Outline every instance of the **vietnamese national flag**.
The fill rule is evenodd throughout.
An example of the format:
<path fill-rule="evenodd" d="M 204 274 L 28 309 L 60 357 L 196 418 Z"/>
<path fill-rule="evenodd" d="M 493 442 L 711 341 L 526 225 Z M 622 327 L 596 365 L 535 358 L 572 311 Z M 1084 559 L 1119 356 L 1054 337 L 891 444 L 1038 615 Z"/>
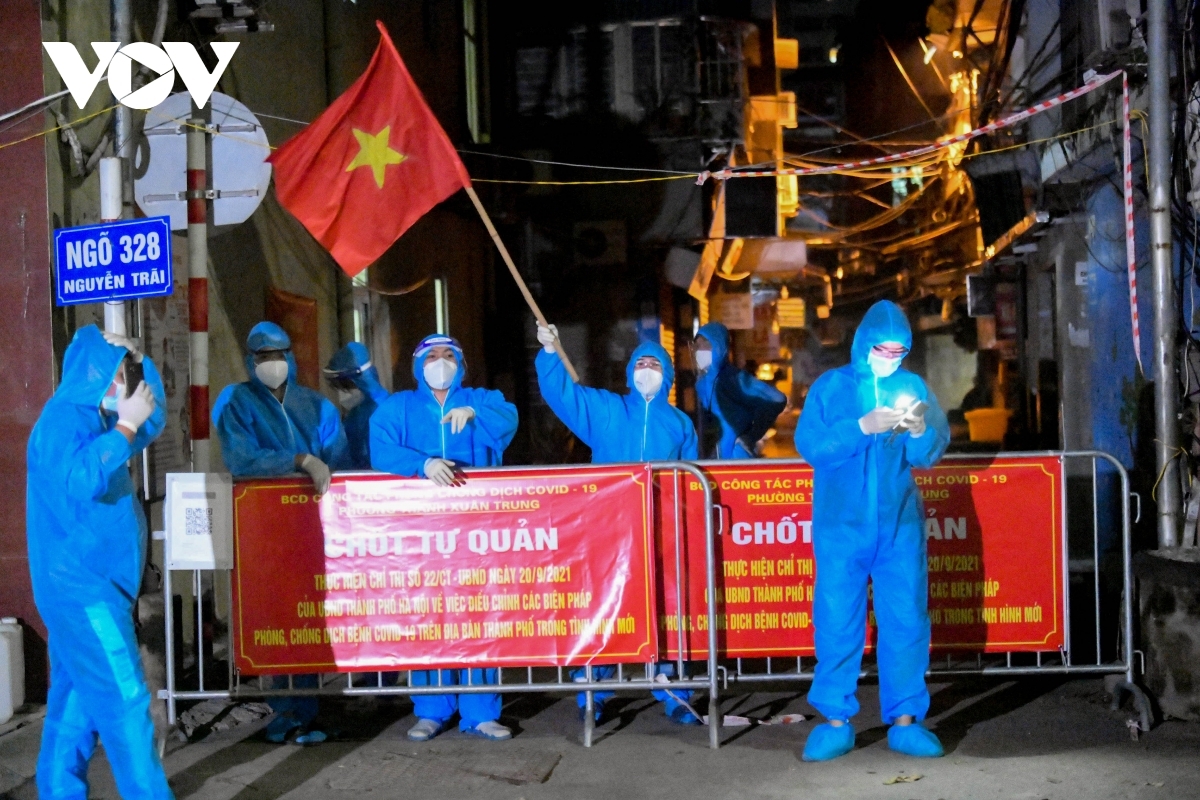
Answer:
<path fill-rule="evenodd" d="M 268 159 L 274 165 L 276 192 L 282 204 L 325 246 L 346 273 L 353 277 L 381 256 L 403 233 L 434 206 L 471 182 L 454 148 L 411 77 L 382 23 L 377 22 L 382 38 L 364 74 L 303 131 L 286 142 Z"/>

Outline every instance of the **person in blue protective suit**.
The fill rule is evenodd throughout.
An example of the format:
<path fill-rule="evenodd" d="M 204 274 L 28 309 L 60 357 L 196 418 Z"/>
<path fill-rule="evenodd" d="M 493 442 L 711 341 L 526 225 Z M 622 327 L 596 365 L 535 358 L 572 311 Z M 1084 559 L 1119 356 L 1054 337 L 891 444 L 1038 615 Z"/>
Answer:
<path fill-rule="evenodd" d="M 936 398 L 920 377 L 899 367 L 913 341 L 905 313 L 891 301 L 880 301 L 870 308 L 855 333 L 850 364 L 825 373 L 812 385 L 794 437 L 798 451 L 814 468 L 813 537 L 817 576 L 814 594 L 814 620 L 817 663 L 808 701 L 829 720 L 811 731 L 802 754 L 806 761 L 830 760 L 852 750 L 855 732 L 849 721 L 860 708 L 855 696 L 865 638 L 868 578 L 873 583 L 873 604 L 878 628 L 877 655 L 881 709 L 891 749 L 908 755 L 934 757 L 944 754 L 938 738 L 921 724 L 930 703 L 924 676 L 929 663 L 930 623 L 927 608 L 927 564 L 923 506 L 911 469 L 931 467 L 941 458 L 949 442 L 949 426 Z"/>
<path fill-rule="evenodd" d="M 349 469 L 371 469 L 370 450 L 370 418 L 378 407 L 389 395 L 380 382 L 377 369 L 372 363 L 366 347 L 357 342 L 351 342 L 336 353 L 324 370 L 327 381 L 337 394 L 338 403 L 344 411 L 343 423 L 349 446 Z"/>
<path fill-rule="evenodd" d="M 458 468 L 498 466 L 518 427 L 517 409 L 498 391 L 463 386 L 466 366 L 461 345 L 450 336 L 432 335 L 422 340 L 414 352 L 413 373 L 418 389 L 397 392 L 383 402 L 370 420 L 370 447 L 372 468 L 407 477 L 426 477 L 438 485 L 451 486 L 463 480 Z M 460 732 L 491 740 L 510 739 L 512 730 L 498 722 L 502 706 L 499 693 L 414 695 L 414 712 L 419 721 L 406 734 L 412 741 L 427 741 L 442 732 L 457 710 Z M 441 670 L 440 685 L 497 684 L 497 669 Z M 434 670 L 412 670 L 410 677 L 413 686 L 438 685 L 440 675 Z"/>
<path fill-rule="evenodd" d="M 720 435 L 715 455 L 721 459 L 743 459 L 756 457 L 756 444 L 772 426 L 787 404 L 787 397 L 773 387 L 735 367 L 729 359 L 729 330 L 719 322 L 710 322 L 699 329 L 694 341 L 694 354 L 697 370 L 700 374 L 696 387 L 699 402 L 720 427 Z"/>
<path fill-rule="evenodd" d="M 65 354 L 62 379 L 31 432 L 27 453 L 27 527 L 29 562 L 35 601 L 49 634 L 50 684 L 36 779 L 42 799 L 88 797 L 87 768 L 99 736 L 122 798 L 172 798 L 158 755 L 149 710 L 151 698 L 143 674 L 132 618 L 146 557 L 147 527 L 128 467 L 129 461 L 164 430 L 166 404 L 160 374 L 132 340 L 101 332 L 91 324 L 77 331 Z"/>
<path fill-rule="evenodd" d="M 289 337 L 282 328 L 272 322 L 261 322 L 253 327 L 247 339 L 249 354 L 245 360 L 250 380 L 224 388 L 214 405 L 212 418 L 220 436 L 223 460 L 234 476 L 279 476 L 300 470 L 310 474 L 319 493 L 328 490 L 330 471 L 349 467 L 349 447 L 337 408 L 320 393 L 299 385 Z"/>
<path fill-rule="evenodd" d="M 592 450 L 592 462 L 597 464 L 662 460 L 696 460 L 698 449 L 696 431 L 689 417 L 667 401 L 674 378 L 673 362 L 666 350 L 656 343 L 642 342 L 632 353 L 626 372 L 629 395 L 578 385 L 570 376 L 555 349 L 558 334 L 554 326 L 538 326 L 537 338 L 544 348 L 536 355 L 535 364 L 540 390 L 547 404 L 567 427 Z M 665 703 L 665 712 L 672 721 L 682 724 L 699 724 L 700 720 L 688 709 L 692 692 L 674 691 L 654 691 L 655 697 Z M 593 695 L 595 720 L 603 717 L 603 704 L 612 697 L 612 692 L 598 692 Z M 610 679 L 616 673 L 613 666 L 592 667 L 593 679 Z M 674 665 L 666 661 L 657 666 L 658 674 L 674 676 Z M 586 694 L 580 693 L 577 698 L 581 716 L 585 714 Z M 585 671 L 576 669 L 571 676 L 576 680 L 584 680 Z"/>
<path fill-rule="evenodd" d="M 246 365 L 250 380 L 226 387 L 218 397 L 211 414 L 220 438 L 223 461 L 234 477 L 279 476 L 301 471 L 309 474 L 319 495 L 328 491 L 332 471 L 350 467 L 348 443 L 337 408 L 321 394 L 296 383 L 296 367 L 287 333 L 275 323 L 261 322 L 253 327 L 247 339 Z M 268 741 L 281 743 L 291 738 L 299 744 L 316 744 L 327 739 L 323 731 L 310 729 L 319 709 L 316 697 L 270 699 L 269 704 L 277 714 L 264 731 Z M 292 680 L 295 688 L 317 688 L 317 675 L 298 675 Z M 275 689 L 287 687 L 287 679 L 277 676 Z"/>

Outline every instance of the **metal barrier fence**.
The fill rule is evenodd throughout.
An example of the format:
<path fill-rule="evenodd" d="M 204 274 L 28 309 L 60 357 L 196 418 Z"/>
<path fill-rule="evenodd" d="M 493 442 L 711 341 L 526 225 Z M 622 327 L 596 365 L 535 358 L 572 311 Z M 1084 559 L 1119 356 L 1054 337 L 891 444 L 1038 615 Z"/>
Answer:
<path fill-rule="evenodd" d="M 437 683 L 424 686 L 413 685 L 410 671 L 405 685 L 386 685 L 385 672 L 339 673 L 328 681 L 321 675 L 316 688 L 297 688 L 294 676 L 241 676 L 234 669 L 231 637 L 227 644 L 228 671 L 226 688 L 210 687 L 204 668 L 205 621 L 203 595 L 206 571 L 191 572 L 193 593 L 197 599 L 195 624 L 197 679 L 196 689 L 179 689 L 175 668 L 173 589 L 171 570 L 164 570 L 163 583 L 166 637 L 166 687 L 158 696 L 167 702 L 168 722 L 175 725 L 178 701 L 221 698 L 240 699 L 288 696 L 377 696 L 515 692 L 581 692 L 585 694 L 583 743 L 590 748 L 595 725 L 594 694 L 599 691 L 707 690 L 709 745 L 717 749 L 720 738 L 719 688 L 717 656 L 715 532 L 713 528 L 713 494 L 701 469 L 689 462 L 651 462 L 650 467 L 659 475 L 672 475 L 677 482 L 681 473 L 690 473 L 702 486 L 706 510 L 706 572 L 709 655 L 704 675 L 688 676 L 689 664 L 677 658 L 673 678 L 657 674 L 657 663 L 629 665 L 618 663 L 614 677 L 602 679 L 594 674 L 597 668 L 591 666 L 546 668 L 518 667 L 497 667 L 498 684 L 474 683 L 472 671 L 467 672 L 468 684 L 443 685 L 443 670 L 436 670 Z M 676 586 L 683 586 L 683 564 L 679 554 L 680 528 L 676 525 Z M 683 631 L 683 603 L 677 603 L 677 630 Z M 214 575 L 210 580 L 215 594 L 218 585 Z M 572 469 L 567 467 L 538 467 L 545 470 Z M 567 673 L 583 671 L 577 679 Z M 286 677 L 286 685 L 277 685 Z"/>
<path fill-rule="evenodd" d="M 656 675 L 656 664 L 617 665 L 613 678 L 597 678 L 593 667 L 567 668 L 497 667 L 498 684 L 477 684 L 468 670 L 468 684 L 443 685 L 441 670 L 437 670 L 437 683 L 425 686 L 405 685 L 386 685 L 385 672 L 340 673 L 327 680 L 323 675 L 316 688 L 298 688 L 289 674 L 286 686 L 279 686 L 267 676 L 245 677 L 234 672 L 231 640 L 228 644 L 227 688 L 208 687 L 204 670 L 204 573 L 194 570 L 191 579 L 196 602 L 196 657 L 198 686 L 194 689 L 177 689 L 171 571 L 165 571 L 163 583 L 166 617 L 166 687 L 158 696 L 167 702 L 169 723 L 175 724 L 178 701 L 220 698 L 238 699 L 295 696 L 427 695 L 447 693 L 536 692 L 585 693 L 583 745 L 591 747 L 594 729 L 594 692 L 707 689 L 709 746 L 719 747 L 721 719 L 719 696 L 729 685 L 812 681 L 813 669 L 806 669 L 803 658 L 720 659 L 718 651 L 716 535 L 712 489 L 701 468 L 729 462 L 652 462 L 655 473 L 678 482 L 683 472 L 695 477 L 703 492 L 705 513 L 706 603 L 708 650 L 704 675 L 688 676 L 689 662 L 684 661 L 685 606 L 682 595 L 683 577 L 680 491 L 674 491 L 677 659 L 673 678 Z M 946 656 L 945 665 L 931 663 L 927 676 L 1121 675 L 1113 690 L 1131 692 L 1141 716 L 1141 729 L 1149 729 L 1149 705 L 1135 682 L 1133 631 L 1134 602 L 1131 557 L 1130 483 L 1126 469 L 1112 456 L 1101 451 L 1065 451 L 1061 452 L 1004 452 L 1003 457 L 1053 456 L 1063 459 L 1062 504 L 1062 556 L 1066 646 L 1057 652 L 976 654 L 973 661 Z M 1101 644 L 1104 625 L 1101 592 L 1101 519 L 1098 466 L 1107 462 L 1119 478 L 1121 619 L 1106 622 L 1119 624 L 1119 646 L 1116 660 L 1104 661 Z M 1092 550 L 1089 560 L 1069 558 L 1068 465 L 1086 459 L 1091 474 Z M 1070 573 L 1091 574 L 1096 648 L 1095 663 L 1084 663 L 1072 657 Z M 804 461 L 772 461 L 772 466 L 801 465 Z M 581 678 L 573 679 L 566 672 L 582 670 Z M 967 455 L 948 455 L 947 459 L 979 457 Z M 783 669 L 777 668 L 780 661 L 792 662 Z M 874 673 L 863 669 L 863 678 Z"/>
<path fill-rule="evenodd" d="M 1133 619 L 1135 611 L 1131 562 L 1131 528 L 1130 497 L 1138 497 L 1131 493 L 1127 471 L 1116 458 L 1102 451 L 1052 451 L 1048 452 L 1004 452 L 998 455 L 1008 458 L 1055 456 L 1063 460 L 1062 503 L 1062 552 L 1066 647 L 1058 651 L 978 654 L 971 660 L 957 660 L 947 653 L 944 663 L 931 663 L 928 677 L 976 675 L 1003 676 L 1059 675 L 1118 675 L 1123 677 L 1117 688 L 1133 694 L 1147 730 L 1148 720 L 1144 696 L 1135 684 L 1134 656 L 1140 654 L 1133 646 Z M 1101 580 L 1101 542 L 1102 522 L 1099 491 L 1098 463 L 1109 464 L 1119 478 L 1120 522 L 1120 575 L 1122 591 L 1120 620 L 1104 620 L 1102 613 Z M 1072 559 L 1069 547 L 1068 487 L 1072 462 L 1088 461 L 1083 474 L 1091 477 L 1092 545 L 1090 559 Z M 807 670 L 802 658 L 770 658 L 749 660 L 738 658 L 723 667 L 723 690 L 732 682 L 749 684 L 812 680 L 815 658 Z M 1072 657 L 1070 577 L 1072 573 L 1092 576 L 1091 596 L 1094 603 L 1095 663 L 1084 663 Z M 1117 660 L 1104 661 L 1101 643 L 1105 624 L 1119 625 L 1119 647 Z M 973 454 L 950 454 L 944 460 L 979 458 Z M 699 462 L 700 466 L 714 466 L 723 462 Z M 862 678 L 874 674 L 873 670 L 863 669 Z M 780 661 L 790 662 L 780 670 Z M 785 462 L 800 465 L 802 461 Z"/>

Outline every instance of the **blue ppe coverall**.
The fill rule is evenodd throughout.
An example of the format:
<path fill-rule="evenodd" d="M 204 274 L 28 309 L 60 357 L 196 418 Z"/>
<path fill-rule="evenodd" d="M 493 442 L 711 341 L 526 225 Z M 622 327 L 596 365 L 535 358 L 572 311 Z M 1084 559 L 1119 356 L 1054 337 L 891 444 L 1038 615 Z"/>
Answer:
<path fill-rule="evenodd" d="M 149 709 L 151 699 L 143 674 L 132 619 L 146 557 L 147 527 L 127 463 L 163 431 L 167 415 L 162 381 L 151 359 L 143 358 L 144 380 L 158 404 L 130 443 L 116 426 L 117 416 L 101 413 L 101 401 L 128 351 L 108 343 L 93 324 L 78 330 L 65 353 L 62 380 L 32 430 L 27 449 L 27 528 L 29 561 L 35 601 L 49 634 L 50 685 L 36 780 L 41 799 L 87 798 L 87 768 L 99 735 L 122 798 L 172 798 L 157 752 Z"/>
<path fill-rule="evenodd" d="M 394 393 L 383 402 L 371 418 L 371 464 L 374 469 L 406 477 L 424 477 L 424 464 L 431 458 L 445 458 L 459 467 L 501 466 L 503 453 L 514 437 L 518 424 L 517 410 L 499 391 L 462 386 L 466 368 L 461 345 L 451 337 L 436 335 L 424 338 L 414 353 L 413 374 L 419 388 Z M 444 724 L 457 711 L 460 716 L 459 730 L 470 730 L 485 722 L 497 721 L 501 712 L 501 695 L 493 693 L 479 694 L 414 695 L 414 713 L 420 719 L 428 719 Z M 458 365 L 443 403 L 439 403 L 423 377 L 424 356 L 435 346 L 448 346 L 454 351 Z M 497 669 L 441 670 L 441 686 L 497 684 Z M 452 434 L 450 422 L 441 422 L 448 412 L 459 407 L 471 407 L 476 415 L 459 434 Z M 439 685 L 436 670 L 412 670 L 410 679 L 413 686 Z"/>
<path fill-rule="evenodd" d="M 320 459 L 333 471 L 350 467 L 349 450 L 338 408 L 321 394 L 296 383 L 297 368 L 292 354 L 290 338 L 282 328 L 272 322 L 261 322 L 253 327 L 246 341 L 250 354 L 245 358 L 249 381 L 228 386 L 219 394 L 211 416 L 220 438 L 222 458 L 234 478 L 283 476 L 297 472 L 296 455 L 310 454 Z M 283 349 L 289 369 L 283 402 L 255 375 L 254 353 Z M 297 727 L 307 727 L 317 716 L 318 702 L 315 697 L 285 698 L 267 701 L 282 721 L 285 717 Z M 317 688 L 317 675 L 299 675 L 292 679 L 294 688 Z M 274 688 L 286 688 L 288 679 L 277 676 Z"/>
<path fill-rule="evenodd" d="M 754 446 L 774 424 L 777 417 L 787 405 L 787 397 L 775 388 L 737 368 L 728 358 L 729 346 L 729 334 L 727 328 L 719 322 L 712 322 L 700 327 L 696 337 L 704 337 L 712 346 L 712 366 L 701 375 L 696 384 L 697 394 L 702 406 L 719 424 L 721 433 L 716 455 L 718 459 L 743 459 L 755 457 Z"/>
<path fill-rule="evenodd" d="M 655 342 L 642 342 L 632 353 L 626 371 L 628 394 L 619 394 L 607 390 L 582 386 L 571 379 L 557 353 L 540 350 L 534 360 L 540 389 L 545 401 L 563 423 L 592 450 L 592 463 L 598 464 L 697 459 L 697 436 L 691 418 L 668 402 L 668 397 L 675 375 L 672 361 L 666 350 Z M 636 389 L 634 383 L 635 363 L 644 356 L 656 357 L 663 368 L 663 382 L 657 394 L 648 402 Z M 666 704 L 665 711 L 670 717 L 681 704 L 664 691 L 654 691 L 655 697 Z M 610 679 L 617 671 L 610 665 L 592 667 L 593 679 Z M 594 702 L 597 709 L 614 695 L 610 692 L 595 692 Z M 674 664 L 665 662 L 658 665 L 659 674 L 674 675 Z M 690 702 L 692 692 L 683 690 L 672 693 Z M 585 670 L 574 670 L 571 677 L 583 681 Z M 576 698 L 581 709 L 586 703 L 586 696 L 581 692 Z"/>
<path fill-rule="evenodd" d="M 878 627 L 877 655 L 881 712 L 886 725 L 905 714 L 922 721 L 930 703 L 924 676 L 929 663 L 930 623 L 927 608 L 927 567 L 923 504 L 911 470 L 937 464 L 949 442 L 949 426 L 935 396 L 920 377 L 902 368 L 885 378 L 875 377 L 867 358 L 873 346 L 895 341 L 911 348 L 911 331 L 903 311 L 891 301 L 880 301 L 870 308 L 855 334 L 850 364 L 823 374 L 811 387 L 794 437 L 798 451 L 814 467 L 813 540 L 817 571 L 813 603 L 817 665 L 808 701 L 828 719 L 850 720 L 859 710 L 856 691 L 865 638 L 868 578 L 873 582 L 873 606 Z M 915 439 L 910 433 L 865 435 L 859 426 L 859 418 L 876 408 L 906 406 L 914 400 L 927 402 L 925 434 Z"/>
<path fill-rule="evenodd" d="M 366 347 L 357 342 L 350 342 L 333 356 L 325 370 L 327 377 L 350 381 L 363 395 L 362 401 L 343 416 L 343 426 L 348 440 L 350 469 L 366 470 L 371 468 L 370 451 L 370 418 L 377 408 L 390 395 L 380 382 L 377 369 L 372 363 Z"/>

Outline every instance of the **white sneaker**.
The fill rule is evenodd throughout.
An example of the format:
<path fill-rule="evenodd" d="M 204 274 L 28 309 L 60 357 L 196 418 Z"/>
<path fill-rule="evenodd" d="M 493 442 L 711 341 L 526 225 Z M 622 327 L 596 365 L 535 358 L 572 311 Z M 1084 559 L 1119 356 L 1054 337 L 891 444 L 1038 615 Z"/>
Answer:
<path fill-rule="evenodd" d="M 412 741 L 423 742 L 432 739 L 444 730 L 444 724 L 440 722 L 430 719 L 420 719 L 407 733 L 407 738 Z"/>
<path fill-rule="evenodd" d="M 493 741 L 501 741 L 510 739 L 512 736 L 512 730 L 496 721 L 487 721 L 481 723 L 474 728 L 463 731 L 464 734 L 487 739 Z"/>

